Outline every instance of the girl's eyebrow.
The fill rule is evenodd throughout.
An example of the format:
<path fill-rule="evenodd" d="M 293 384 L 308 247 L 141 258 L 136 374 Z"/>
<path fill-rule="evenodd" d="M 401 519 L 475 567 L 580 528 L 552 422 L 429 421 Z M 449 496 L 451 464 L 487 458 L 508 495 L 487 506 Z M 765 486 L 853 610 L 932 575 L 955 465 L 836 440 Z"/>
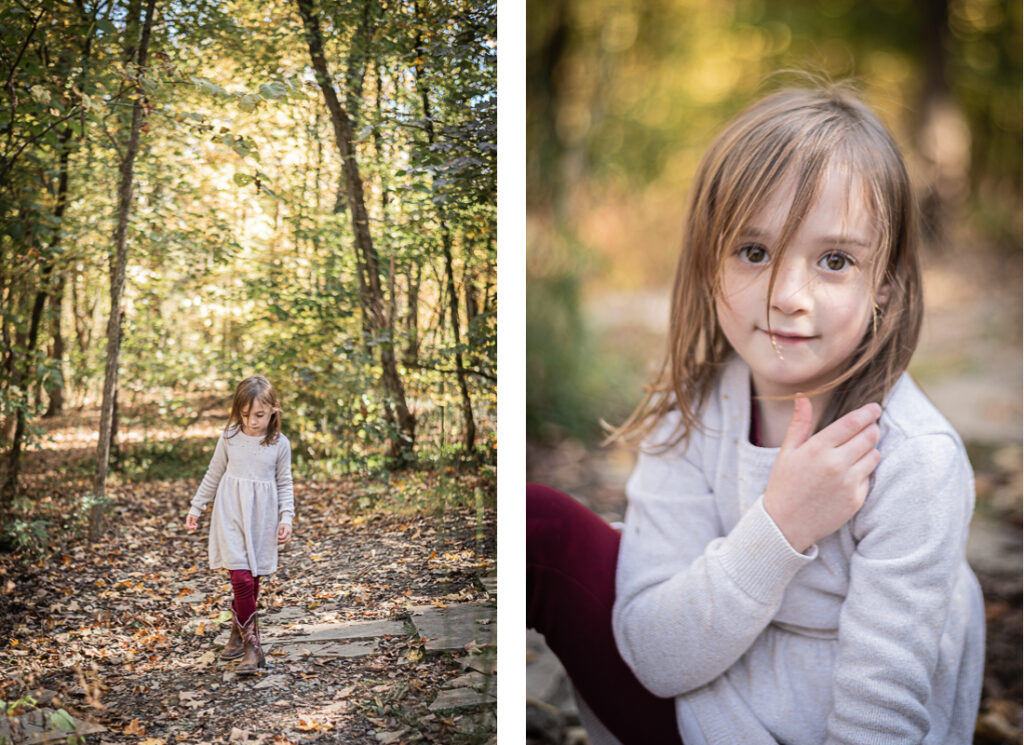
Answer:
<path fill-rule="evenodd" d="M 824 245 L 835 246 L 833 245 L 856 246 L 867 248 L 875 248 L 875 243 L 857 235 L 839 234 L 825 234 L 815 238 L 813 242 Z M 773 233 L 755 226 L 744 226 L 738 233 L 740 238 L 750 238 L 768 241 L 776 238 Z"/>

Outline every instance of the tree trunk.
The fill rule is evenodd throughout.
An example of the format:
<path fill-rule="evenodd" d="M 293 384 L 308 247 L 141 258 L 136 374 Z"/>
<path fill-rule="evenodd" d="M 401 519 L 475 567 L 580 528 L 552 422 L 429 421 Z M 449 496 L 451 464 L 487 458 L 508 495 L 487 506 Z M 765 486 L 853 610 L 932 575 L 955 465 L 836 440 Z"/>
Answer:
<path fill-rule="evenodd" d="M 91 303 L 87 302 L 85 298 L 80 298 L 78 284 L 78 277 L 77 272 L 71 276 L 71 295 L 72 313 L 74 325 L 76 346 L 80 354 L 85 354 L 91 342 L 93 324 L 92 321 L 96 305 L 95 301 Z"/>
<path fill-rule="evenodd" d="M 341 157 L 345 191 L 354 237 L 359 275 L 361 308 L 365 324 L 375 336 L 386 336 L 387 317 L 380 279 L 379 259 L 370 234 L 362 180 L 357 163 L 351 122 L 335 91 L 327 66 L 318 16 L 314 11 L 313 0 L 295 0 L 304 23 L 312 65 L 330 115 L 337 148 Z M 400 466 L 411 461 L 415 444 L 415 420 L 407 405 L 403 381 L 398 370 L 392 338 L 383 338 L 377 343 L 382 367 L 382 381 L 397 415 L 397 428 L 391 428 L 389 455 Z"/>
<path fill-rule="evenodd" d="M 60 243 L 61 231 L 58 227 L 49 246 L 49 257 L 43 267 L 41 275 L 41 282 L 33 304 L 23 366 L 15 365 L 15 384 L 25 392 L 25 402 L 16 410 L 12 444 L 9 456 L 7 477 L 3 486 L 4 502 L 3 509 L 5 513 L 17 490 L 17 483 L 20 473 L 20 461 L 25 431 L 28 402 L 28 382 L 31 377 L 27 368 L 33 364 L 34 354 L 38 344 L 39 330 L 47 301 L 55 291 L 50 288 L 55 256 Z M 55 206 L 53 214 L 59 224 L 66 210 L 68 185 L 69 142 L 72 134 L 70 129 L 64 129 L 59 138 L 59 175 Z"/>
<path fill-rule="evenodd" d="M 62 367 L 64 348 L 61 332 L 61 309 L 66 281 L 66 273 L 60 271 L 55 286 L 49 289 L 48 297 L 51 315 L 51 330 L 53 342 L 51 356 L 59 370 L 59 383 L 48 388 L 50 402 L 45 417 L 51 417 L 60 413 L 63 407 L 63 372 Z M 61 131 L 58 186 L 54 215 L 59 225 L 63 219 L 66 209 L 69 177 L 70 141 L 72 133 L 69 127 Z M 60 241 L 62 227 L 59 227 L 51 246 L 51 255 L 54 255 Z"/>
<path fill-rule="evenodd" d="M 63 270 L 58 276 L 54 289 L 50 296 L 51 332 L 52 339 L 51 358 L 58 371 L 58 381 L 48 390 L 49 404 L 43 418 L 51 418 L 63 414 L 66 382 L 63 369 L 63 359 L 65 351 L 65 346 L 62 331 L 62 305 L 67 283 L 67 274 Z"/>
<path fill-rule="evenodd" d="M 915 128 L 915 141 L 920 158 L 919 199 L 925 243 L 940 251 L 944 246 L 969 194 L 969 175 L 971 160 L 971 132 L 965 116 L 951 90 L 948 72 L 949 5 L 947 0 L 928 0 L 924 5 L 924 21 L 921 28 L 925 53 L 925 67 Z"/>
<path fill-rule="evenodd" d="M 47 262 L 42 270 L 41 287 L 36 294 L 31 312 L 29 332 L 25 344 L 25 355 L 22 364 L 14 363 L 14 385 L 23 391 L 25 401 L 16 409 L 12 446 L 9 454 L 7 475 L 2 490 L 3 496 L 2 512 L 6 514 L 17 491 L 17 484 L 20 473 L 20 460 L 25 430 L 27 409 L 29 405 L 29 386 L 26 381 L 30 376 L 27 368 L 32 364 L 38 338 L 38 332 L 48 294 L 47 289 L 54 264 Z"/>
<path fill-rule="evenodd" d="M 459 298 L 455 285 L 450 231 L 446 223 L 442 220 L 442 245 L 445 263 L 445 268 L 451 323 L 456 350 L 455 354 L 456 374 L 460 392 L 462 413 L 464 425 L 462 443 L 466 454 L 472 453 L 475 443 L 476 428 L 474 419 L 461 346 L 461 337 L 459 315 Z"/>
<path fill-rule="evenodd" d="M 122 454 L 119 441 L 120 413 L 119 410 L 119 385 L 115 385 L 113 397 L 109 442 L 109 470 L 119 474 L 122 470 Z M 121 313 L 122 319 L 124 314 Z"/>
<path fill-rule="evenodd" d="M 405 329 L 407 340 L 404 355 L 404 361 L 407 366 L 414 367 L 418 365 L 419 341 L 419 298 L 422 267 L 420 263 L 414 260 L 407 279 L 407 304 L 405 324 Z"/>
<path fill-rule="evenodd" d="M 106 364 L 100 422 L 95 485 L 95 501 L 90 511 L 89 537 L 92 542 L 102 538 L 105 527 L 105 495 L 120 347 L 120 327 L 121 303 L 127 263 L 127 227 L 131 204 L 134 164 L 138 148 L 144 111 L 141 99 L 141 89 L 138 88 L 133 106 L 129 139 L 120 168 L 120 178 L 118 188 L 118 218 L 114 236 L 114 253 L 110 276 L 110 310 L 107 328 Z M 145 67 L 154 13 L 155 0 L 147 0 L 145 15 L 135 64 L 136 77 Z M 132 44 L 132 34 L 128 31 L 128 45 Z M 126 46 L 126 52 L 134 51 L 133 46 Z"/>
<path fill-rule="evenodd" d="M 462 442 L 465 453 L 470 454 L 474 450 L 476 429 L 462 351 L 459 312 L 459 298 L 454 277 L 451 230 L 447 222 L 444 204 L 439 202 L 437 208 L 441 231 L 441 239 L 444 262 L 450 317 L 455 348 L 456 375 L 459 387 L 463 420 L 463 433 Z M 420 92 L 427 136 L 429 145 L 434 146 L 436 138 L 429 99 L 429 92 L 424 69 L 426 55 L 418 30 L 416 36 L 416 79 Z M 417 20 L 419 17 L 419 2 L 414 4 Z"/>

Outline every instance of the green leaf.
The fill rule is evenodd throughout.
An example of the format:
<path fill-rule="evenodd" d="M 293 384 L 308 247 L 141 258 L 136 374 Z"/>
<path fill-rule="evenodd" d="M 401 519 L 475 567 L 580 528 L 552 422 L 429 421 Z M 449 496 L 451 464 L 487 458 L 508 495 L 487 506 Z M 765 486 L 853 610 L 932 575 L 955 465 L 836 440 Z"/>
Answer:
<path fill-rule="evenodd" d="M 74 720 L 67 711 L 62 708 L 50 715 L 51 723 L 64 730 L 74 732 L 77 726 Z"/>
<path fill-rule="evenodd" d="M 117 32 L 115 25 L 110 21 L 106 19 L 97 19 L 96 24 L 98 29 L 103 32 L 109 34 L 113 34 Z"/>
<path fill-rule="evenodd" d="M 270 84 L 260 84 L 259 91 L 261 96 L 266 99 L 273 99 L 275 100 L 281 96 Z"/>
<path fill-rule="evenodd" d="M 227 96 L 228 94 L 226 90 L 220 86 L 211 82 L 205 78 L 194 77 L 192 80 L 194 84 L 201 88 L 203 91 L 216 96 Z"/>
<path fill-rule="evenodd" d="M 247 186 L 253 182 L 253 178 L 249 175 L 241 172 L 236 172 L 233 176 L 233 180 L 235 184 L 241 187 Z"/>

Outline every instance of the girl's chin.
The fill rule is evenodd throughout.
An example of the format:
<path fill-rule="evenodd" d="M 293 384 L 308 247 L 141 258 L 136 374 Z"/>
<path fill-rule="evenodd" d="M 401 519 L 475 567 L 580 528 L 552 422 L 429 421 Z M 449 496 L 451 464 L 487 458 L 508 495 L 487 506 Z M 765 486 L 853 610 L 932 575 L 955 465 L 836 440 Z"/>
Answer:
<path fill-rule="evenodd" d="M 754 378 L 757 389 L 772 392 L 761 395 L 784 396 L 789 396 L 813 390 L 821 386 L 824 382 L 822 376 L 795 376 L 764 374 L 759 375 L 755 373 Z"/>

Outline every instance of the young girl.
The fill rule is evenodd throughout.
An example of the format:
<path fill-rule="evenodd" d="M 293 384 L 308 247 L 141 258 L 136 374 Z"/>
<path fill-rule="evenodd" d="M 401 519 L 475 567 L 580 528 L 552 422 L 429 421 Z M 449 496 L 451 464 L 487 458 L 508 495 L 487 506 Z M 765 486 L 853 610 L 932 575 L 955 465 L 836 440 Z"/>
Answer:
<path fill-rule="evenodd" d="M 675 282 L 669 343 L 664 363 L 645 400 L 618 434 L 643 439 L 637 465 L 626 487 L 629 501 L 622 536 L 569 498 L 543 486 L 527 487 L 527 623 L 542 632 L 564 664 L 579 694 L 582 715 L 622 742 L 700 745 L 971 743 L 980 692 L 984 628 L 981 591 L 963 556 L 974 500 L 972 471 L 960 438 L 904 372 L 918 338 L 922 308 L 913 201 L 905 167 L 893 139 L 868 108 L 841 88 L 778 91 L 741 113 L 712 144 L 697 173 Z"/>
<path fill-rule="evenodd" d="M 256 612 L 260 577 L 275 572 L 278 562 L 278 543 L 289 541 L 294 510 L 290 444 L 280 430 L 280 410 L 274 389 L 265 377 L 258 375 L 243 380 L 236 389 L 228 424 L 219 439 L 209 467 L 193 499 L 186 520 L 187 529 L 196 530 L 203 507 L 215 496 L 209 534 L 209 568 L 228 570 L 234 594 L 232 634 L 221 654 L 222 659 L 241 659 L 235 671 L 244 674 L 256 673 L 258 667 L 265 667 Z"/>

